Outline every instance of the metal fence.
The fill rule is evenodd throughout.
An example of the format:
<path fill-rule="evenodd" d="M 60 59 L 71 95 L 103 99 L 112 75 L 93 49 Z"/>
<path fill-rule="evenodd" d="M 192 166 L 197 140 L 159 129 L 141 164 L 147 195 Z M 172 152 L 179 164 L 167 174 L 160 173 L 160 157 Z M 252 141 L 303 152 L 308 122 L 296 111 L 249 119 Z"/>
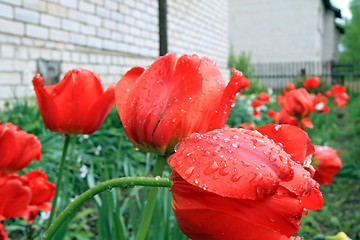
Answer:
<path fill-rule="evenodd" d="M 258 79 L 259 83 L 264 85 L 277 91 L 281 91 L 285 87 L 287 83 L 291 82 L 295 83 L 304 80 L 306 77 L 315 76 L 319 77 L 328 84 L 332 85 L 337 84 L 342 84 L 346 86 L 349 91 L 356 93 L 360 93 L 360 60 L 358 61 L 345 63 L 333 62 L 301 62 L 279 63 L 270 63 L 252 64 L 253 71 L 252 76 Z"/>

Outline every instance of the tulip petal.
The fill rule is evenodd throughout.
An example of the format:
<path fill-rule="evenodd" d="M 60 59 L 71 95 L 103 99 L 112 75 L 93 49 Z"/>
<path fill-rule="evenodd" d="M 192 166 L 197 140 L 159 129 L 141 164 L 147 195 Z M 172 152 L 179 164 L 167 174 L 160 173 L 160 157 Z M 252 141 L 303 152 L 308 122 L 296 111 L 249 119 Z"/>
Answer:
<path fill-rule="evenodd" d="M 56 187 L 55 184 L 48 182 L 48 180 L 47 175 L 43 172 L 39 170 L 34 170 L 29 172 L 22 176 L 22 178 L 26 181 L 32 192 L 32 198 L 30 204 L 30 205 L 41 206 L 47 202 L 51 201 L 53 199 Z"/>
<path fill-rule="evenodd" d="M 225 123 L 232 107 L 233 106 L 235 105 L 235 98 L 236 94 L 240 92 L 241 89 L 245 89 L 249 87 L 249 81 L 243 74 L 243 73 L 233 68 L 232 67 L 232 72 L 233 74 L 230 80 L 223 93 L 222 98 L 216 110 L 217 116 L 213 118 L 213 122 L 212 122 L 211 126 L 213 126 L 212 130 L 213 129 L 219 128 L 219 126 L 223 126 Z M 225 119 L 221 117 L 222 115 L 227 117 Z"/>
<path fill-rule="evenodd" d="M 319 185 L 316 181 L 311 178 L 311 174 L 300 165 L 296 163 L 294 166 L 294 176 L 292 180 L 288 181 L 284 181 L 280 182 L 280 185 L 296 195 L 301 201 L 304 207 L 305 208 L 311 210 L 318 210 L 322 208 L 323 204 L 323 200 L 322 195 L 319 189 Z"/>
<path fill-rule="evenodd" d="M 47 128 L 55 132 L 58 128 L 59 117 L 59 110 L 52 96 L 44 89 L 43 80 L 40 74 L 36 74 L 33 79 L 32 81 L 36 95 L 37 100 L 40 112 L 44 123 Z"/>
<path fill-rule="evenodd" d="M 260 239 L 260 236 L 272 236 L 268 239 L 279 239 L 283 235 L 290 236 L 294 234 L 298 231 L 303 209 L 301 202 L 297 199 L 292 197 L 284 188 L 282 194 L 259 200 L 233 199 L 212 193 L 187 183 L 174 171 L 170 177 L 173 182 L 172 189 L 172 205 L 177 218 L 178 224 L 182 231 L 193 239 L 234 239 L 234 235 L 239 239 Z"/>
<path fill-rule="evenodd" d="M 182 141 L 177 148 L 175 153 L 168 160 L 170 166 L 182 177 L 189 183 L 225 197 L 230 197 L 242 199 L 260 199 L 274 194 L 278 186 L 280 179 L 291 179 L 293 174 L 293 162 L 288 154 L 284 151 L 276 144 L 256 131 L 240 129 L 219 129 L 203 134 L 192 134 L 189 138 Z M 198 162 L 196 159 L 202 159 Z"/>
<path fill-rule="evenodd" d="M 32 160 L 36 160 L 39 161 L 41 156 L 41 143 L 35 135 L 29 134 L 21 130 L 16 126 L 11 123 L 7 123 L 3 125 L 0 122 L 0 151 L 1 155 L 0 168 L 0 172 L 8 173 L 13 172 L 19 171 L 29 165 Z"/>
<path fill-rule="evenodd" d="M 305 160 L 312 154 L 314 153 L 314 147 L 311 143 L 311 141 L 308 136 L 306 132 L 294 126 L 288 125 L 283 124 L 283 125 L 270 124 L 266 125 L 260 127 L 256 129 L 257 131 L 278 143 L 282 145 L 284 150 L 291 155 L 292 159 L 299 164 L 303 165 Z"/>
<path fill-rule="evenodd" d="M 82 132 L 84 134 L 91 134 L 97 130 L 101 125 L 104 121 L 108 114 L 111 110 L 114 105 L 115 98 L 114 93 L 115 95 L 115 86 L 111 85 L 110 85 L 106 91 L 98 98 L 96 103 L 90 109 L 87 114 L 86 124 Z"/>
<path fill-rule="evenodd" d="M 7 240 L 8 238 L 8 233 L 4 225 L 0 222 L 0 240 Z"/>
<path fill-rule="evenodd" d="M 2 196 L 0 199 L 0 219 L 8 219 L 17 217 L 21 217 L 27 219 L 28 206 L 31 200 L 31 191 L 29 187 L 25 186 L 21 179 L 17 176 L 13 174 L 14 175 L 8 176 L 3 176 L 2 182 L 3 182 L 0 186 L 0 196 Z"/>

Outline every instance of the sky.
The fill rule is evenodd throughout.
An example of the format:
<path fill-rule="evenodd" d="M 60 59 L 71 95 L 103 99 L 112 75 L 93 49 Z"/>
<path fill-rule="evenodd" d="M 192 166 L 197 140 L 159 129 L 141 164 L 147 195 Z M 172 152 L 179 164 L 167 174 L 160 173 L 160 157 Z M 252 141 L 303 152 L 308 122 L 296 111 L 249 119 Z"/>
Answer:
<path fill-rule="evenodd" d="M 351 13 L 349 7 L 350 0 L 331 0 L 331 2 L 335 7 L 340 9 L 341 11 L 341 13 L 344 19 L 345 18 L 350 19 L 351 17 Z"/>

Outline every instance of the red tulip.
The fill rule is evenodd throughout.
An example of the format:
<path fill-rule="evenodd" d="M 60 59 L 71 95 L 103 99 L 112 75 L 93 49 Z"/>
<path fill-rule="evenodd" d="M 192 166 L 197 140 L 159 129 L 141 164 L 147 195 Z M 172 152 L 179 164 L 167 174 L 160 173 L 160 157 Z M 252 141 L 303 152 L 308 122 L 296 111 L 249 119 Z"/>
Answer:
<path fill-rule="evenodd" d="M 314 76 L 312 77 L 311 77 L 307 79 L 303 82 L 304 87 L 307 89 L 315 89 L 319 87 L 320 82 L 320 78 Z"/>
<path fill-rule="evenodd" d="M 127 136 L 131 140 L 135 147 L 147 151 L 162 154 L 172 153 L 176 144 L 183 138 L 188 136 L 193 132 L 204 132 L 224 126 L 231 108 L 235 103 L 234 99 L 237 92 L 248 85 L 248 80 L 238 71 L 233 69 L 233 75 L 228 85 L 224 81 L 218 68 L 215 63 L 206 57 L 200 58 L 195 55 L 187 55 L 167 54 L 157 60 L 146 69 L 138 67 L 132 69 L 125 74 L 116 85 L 115 96 L 116 106 Z"/>
<path fill-rule="evenodd" d="M 256 124 L 254 123 L 241 123 L 236 126 L 244 129 L 253 130 L 256 128 Z"/>
<path fill-rule="evenodd" d="M 315 146 L 315 152 L 312 158 L 312 164 L 316 171 L 315 174 L 314 179 L 321 184 L 326 185 L 330 184 L 333 181 L 332 177 L 338 173 L 341 168 L 342 163 L 340 159 L 338 157 L 336 150 L 326 146 Z"/>
<path fill-rule="evenodd" d="M 302 165 L 313 149 L 307 134 L 297 127 L 285 125 L 268 125 L 257 130 L 232 129 L 228 128 L 216 130 L 203 134 L 194 133 L 188 138 L 183 140 L 178 146 L 175 153 L 168 159 L 169 165 L 174 169 L 170 177 L 173 183 L 172 188 L 172 206 L 176 216 L 179 227 L 190 239 L 234 239 L 234 235 L 238 239 L 286 239 L 297 232 L 304 208 L 314 210 L 322 208 L 323 200 L 317 184 L 312 178 L 310 174 Z"/>
<path fill-rule="evenodd" d="M 335 98 L 334 99 L 333 105 L 336 106 L 343 108 L 345 107 L 349 98 L 348 94 L 346 92 L 346 88 L 342 85 L 337 84 L 339 85 L 334 85 L 331 90 L 330 90 L 325 93 L 327 96 L 331 96 Z"/>
<path fill-rule="evenodd" d="M 256 99 L 251 101 L 251 106 L 254 108 L 256 108 L 264 105 L 264 102 L 260 100 Z"/>
<path fill-rule="evenodd" d="M 270 97 L 266 92 L 262 92 L 258 94 L 257 99 L 263 102 L 264 103 L 269 103 L 270 101 Z"/>
<path fill-rule="evenodd" d="M 18 175 L 14 174 L 4 174 L 0 173 L 0 221 L 12 218 L 19 217 L 29 220 L 33 219 L 31 215 L 33 209 L 29 205 L 32 195 L 31 190 L 26 184 Z"/>
<path fill-rule="evenodd" d="M 0 240 L 7 240 L 8 238 L 8 233 L 4 225 L 0 222 Z"/>
<path fill-rule="evenodd" d="M 313 97 L 303 88 L 299 88 L 301 89 L 296 89 L 288 93 L 283 97 L 282 101 L 283 107 L 290 115 L 300 117 L 305 117 L 312 113 L 314 110 L 314 102 Z"/>
<path fill-rule="evenodd" d="M 52 200 L 54 196 L 56 185 L 52 183 L 48 182 L 48 180 L 47 175 L 43 172 L 39 170 L 35 170 L 30 172 L 29 172 L 22 176 L 22 178 L 26 181 L 32 192 L 32 197 L 30 203 L 30 205 L 34 205 L 35 206 L 39 209 L 45 211 L 50 211 L 51 209 L 51 205 L 46 202 L 48 202 Z"/>
<path fill-rule="evenodd" d="M 289 90 L 294 90 L 295 89 L 295 85 L 294 84 L 290 82 L 290 83 L 287 84 L 285 88 L 286 90 L 291 91 Z"/>
<path fill-rule="evenodd" d="M 29 134 L 21 130 L 16 126 L 11 123 L 2 124 L 0 121 L 0 173 L 10 173 L 19 171 L 29 165 L 32 160 L 39 161 L 41 156 L 41 143 L 35 135 Z"/>
<path fill-rule="evenodd" d="M 333 96 L 333 97 L 346 92 L 346 88 L 342 85 L 338 84 L 336 85 L 335 85 L 330 89 L 332 90 L 326 91 L 325 95 L 326 94 L 328 96 Z"/>
<path fill-rule="evenodd" d="M 274 109 L 269 109 L 267 113 L 267 115 L 271 118 L 273 122 L 278 123 L 279 123 L 280 115 L 280 113 L 273 110 Z"/>
<path fill-rule="evenodd" d="M 53 131 L 68 135 L 77 134 L 91 134 L 97 130 L 101 125 L 114 104 L 114 86 L 111 84 L 105 93 L 99 76 L 91 71 L 78 68 L 70 71 L 66 73 L 62 81 L 55 85 L 51 86 L 44 86 L 40 74 L 36 74 L 33 79 L 33 83 L 37 98 L 40 112 L 46 127 Z"/>

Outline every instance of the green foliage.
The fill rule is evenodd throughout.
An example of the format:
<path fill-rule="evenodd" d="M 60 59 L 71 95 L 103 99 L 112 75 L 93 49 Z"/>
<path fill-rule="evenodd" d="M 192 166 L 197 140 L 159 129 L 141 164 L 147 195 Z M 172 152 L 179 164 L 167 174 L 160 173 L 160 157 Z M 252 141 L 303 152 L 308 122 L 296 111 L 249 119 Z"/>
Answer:
<path fill-rule="evenodd" d="M 244 74 L 244 76 L 250 79 L 251 78 L 253 73 L 255 70 L 251 65 L 251 54 L 249 53 L 243 52 L 237 57 L 233 54 L 235 53 L 231 53 L 229 56 L 228 61 L 228 67 L 231 68 L 229 69 L 234 68 L 240 71 Z"/>
<path fill-rule="evenodd" d="M 235 56 L 233 52 L 230 53 L 228 60 L 228 66 L 231 71 L 232 67 L 242 72 L 246 78 L 248 78 L 250 82 L 250 88 L 245 91 L 248 94 L 259 92 L 266 91 L 266 86 L 260 84 L 257 78 L 253 77 L 253 74 L 255 70 L 251 65 L 251 55 L 252 54 L 243 52 L 237 57 Z M 230 71 L 231 76 L 232 72 Z"/>
<path fill-rule="evenodd" d="M 236 100 L 236 104 L 232 109 L 230 113 L 227 121 L 227 125 L 228 125 L 231 127 L 238 127 L 236 126 L 240 123 L 248 123 L 252 122 L 252 116 L 250 107 L 249 102 L 248 104 L 245 98 L 242 99 L 238 98 Z"/>
<path fill-rule="evenodd" d="M 360 33 L 360 0 L 351 0 L 350 5 L 350 9 L 352 14 L 352 18 L 350 20 L 346 20 L 345 24 L 344 25 L 345 32 L 346 33 L 341 36 L 341 42 L 344 48 L 344 51 L 340 53 L 340 59 L 343 61 L 356 61 L 359 59 L 360 53 L 360 37 L 359 39 Z"/>

